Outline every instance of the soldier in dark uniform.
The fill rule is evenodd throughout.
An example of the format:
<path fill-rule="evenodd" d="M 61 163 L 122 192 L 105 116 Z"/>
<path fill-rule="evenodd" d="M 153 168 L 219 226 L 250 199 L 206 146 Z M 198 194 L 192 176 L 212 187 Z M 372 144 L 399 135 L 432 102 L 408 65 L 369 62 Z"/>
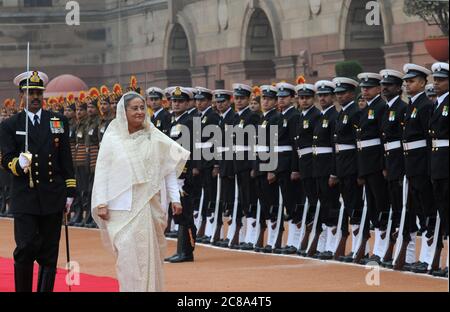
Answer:
<path fill-rule="evenodd" d="M 76 143 L 76 129 L 77 125 L 76 110 L 76 105 L 73 101 L 73 103 L 68 103 L 64 110 L 64 115 L 68 120 L 69 134 L 68 132 L 70 146 L 71 150 L 72 160 L 75 161 Z M 80 197 L 78 194 L 78 192 L 74 202 L 72 205 L 71 209 L 76 215 L 77 211 L 79 214 L 81 210 L 80 205 Z M 72 224 L 69 222 L 70 225 L 74 225 Z M 75 166 L 75 162 L 74 163 Z"/>
<path fill-rule="evenodd" d="M 188 111 L 188 100 L 193 97 L 192 93 L 187 89 L 180 87 L 176 87 L 172 92 L 171 97 L 172 107 L 174 115 L 169 136 L 191 152 L 191 156 L 184 169 L 182 175 L 178 178 L 180 185 L 182 211 L 182 215 L 173 216 L 175 223 L 179 225 L 178 232 L 177 250 L 176 254 L 164 260 L 175 263 L 194 261 L 194 257 L 193 253 L 195 245 L 197 229 L 194 223 L 192 192 L 194 188 L 194 181 L 192 176 L 193 154 L 192 140 L 193 130 L 193 120 Z"/>
<path fill-rule="evenodd" d="M 387 102 L 387 106 L 382 118 L 381 128 L 385 154 L 384 155 L 384 167 L 383 174 L 387 182 L 388 186 L 389 201 L 392 209 L 392 218 L 391 233 L 387 233 L 390 240 L 389 247 L 385 255 L 382 256 L 382 265 L 392 269 L 392 261 L 393 249 L 398 233 L 395 232 L 400 226 L 400 222 L 403 205 L 403 193 L 404 161 L 402 144 L 404 116 L 406 111 L 407 104 L 403 102 L 401 97 L 402 93 L 403 77 L 403 73 L 393 70 L 387 69 L 380 72 L 382 79 L 380 83 L 382 87 L 382 94 Z M 409 244 L 410 239 L 410 234 L 408 229 L 404 236 L 407 241 L 401 243 Z"/>
<path fill-rule="evenodd" d="M 276 175 L 276 164 L 274 164 L 270 156 L 274 153 L 271 133 L 271 129 L 277 130 L 280 117 L 277 107 L 277 89 L 273 86 L 265 85 L 261 87 L 262 96 L 261 103 L 263 111 L 262 119 L 258 128 L 257 147 L 255 151 L 257 156 L 251 175 L 255 177 L 256 185 L 256 190 L 260 204 L 260 219 L 255 221 L 260 223 L 260 232 L 254 247 L 249 244 L 245 245 L 240 249 L 249 250 L 253 249 L 257 252 L 263 251 L 264 247 L 264 234 L 267 227 L 267 221 L 270 220 L 270 210 L 278 211 L 279 199 L 279 187 Z M 261 166 L 271 166 L 270 164 L 275 165 L 275 168 L 265 168 Z"/>
<path fill-rule="evenodd" d="M 319 256 L 330 259 L 333 255 L 328 252 L 328 254 L 322 245 L 321 248 L 322 252 L 318 254 L 318 244 L 320 236 L 324 236 L 322 225 L 332 225 L 329 220 L 339 208 L 339 189 L 337 183 L 334 148 L 335 150 L 334 139 L 335 127 L 338 113 L 334 104 L 335 97 L 334 95 L 335 85 L 332 81 L 322 80 L 315 83 L 315 88 L 321 110 L 320 118 L 316 122 L 313 132 L 313 138 L 312 147 L 313 151 L 312 162 L 312 175 L 316 183 L 317 195 L 320 202 L 319 214 L 318 220 L 315 231 L 311 233 L 313 226 L 311 222 L 307 225 L 305 237 L 310 233 L 313 237 L 312 243 L 307 255 L 305 249 L 298 252 L 301 255 L 306 255 L 310 257 Z M 303 249 L 307 247 L 303 241 Z M 311 212 L 316 213 L 316 211 Z"/>
<path fill-rule="evenodd" d="M 358 178 L 364 181 L 367 201 L 367 215 L 365 227 L 370 227 L 370 221 L 375 229 L 375 239 L 373 251 L 373 255 L 365 261 L 370 262 L 374 262 L 381 264 L 383 254 L 383 243 L 388 234 L 386 234 L 389 215 L 389 203 L 387 183 L 383 175 L 384 163 L 384 150 L 381 139 L 382 137 L 381 125 L 383 116 L 386 109 L 386 104 L 381 95 L 381 89 L 380 82 L 382 78 L 380 74 L 376 73 L 362 73 L 358 75 L 363 98 L 367 101 L 367 106 L 361 110 L 361 114 L 357 130 L 358 164 Z"/>
<path fill-rule="evenodd" d="M 404 79 L 406 87 L 406 91 L 410 99 L 406 112 L 403 136 L 403 142 L 405 161 L 405 172 L 409 182 L 410 200 L 414 202 L 410 207 L 414 210 L 415 214 L 422 214 L 426 221 L 421 224 L 427 232 L 424 241 L 433 241 L 437 211 L 433 194 L 433 188 L 430 176 L 430 164 L 429 149 L 430 145 L 428 132 L 430 119 L 433 109 L 433 104 L 428 98 L 425 93 L 425 87 L 427 83 L 427 76 L 432 72 L 421 66 L 413 64 L 405 64 L 404 69 L 405 74 Z M 404 269 L 416 272 L 427 272 L 429 262 L 419 260 L 411 266 L 405 263 Z M 425 260 L 427 251 L 426 244 L 422 244 L 420 259 Z"/>
<path fill-rule="evenodd" d="M 195 169 L 194 172 L 191 172 L 190 175 L 193 183 L 192 184 L 191 196 L 192 200 L 192 205 L 194 209 L 194 219 L 199 218 L 199 211 L 202 192 L 202 184 L 200 174 Z M 189 95 L 187 113 L 191 118 L 198 117 L 199 114 L 194 96 L 196 93 L 196 89 L 189 87 L 185 87 L 185 90 L 188 91 Z M 191 167 L 191 171 L 195 168 Z"/>
<path fill-rule="evenodd" d="M 162 132 L 167 135 L 169 135 L 169 133 L 171 122 L 171 116 L 169 112 L 162 106 L 162 100 L 164 96 L 164 91 L 156 87 L 151 87 L 146 91 L 147 97 L 147 105 L 153 110 L 153 114 L 151 118 L 152 123 Z"/>
<path fill-rule="evenodd" d="M 339 188 L 344 202 L 345 210 L 342 226 L 343 236 L 348 232 L 348 217 L 352 226 L 352 253 L 347 256 L 339 259 L 346 262 L 354 261 L 358 264 L 366 252 L 366 243 L 369 238 L 369 228 L 365 226 L 362 243 L 358 251 L 355 246 L 356 236 L 359 232 L 363 206 L 362 196 L 363 192 L 362 184 L 357 182 L 358 174 L 356 140 L 356 133 L 359 123 L 361 112 L 355 100 L 355 94 L 358 82 L 349 78 L 339 77 L 332 80 L 336 85 L 335 93 L 337 98 L 338 103 L 343 107 L 339 114 L 336 123 L 335 134 L 336 174 L 339 180 Z M 336 223 L 338 211 L 335 211 L 333 217 Z"/>
<path fill-rule="evenodd" d="M 257 125 L 259 124 L 260 116 L 250 110 L 249 106 L 252 89 L 250 86 L 243 84 L 233 84 L 235 102 L 237 113 L 235 117 L 234 128 L 236 130 L 233 149 L 235 154 L 234 157 L 234 167 L 237 180 L 239 193 L 238 198 L 238 207 L 236 215 L 231 216 L 236 223 L 234 235 L 230 244 L 230 248 L 235 249 L 240 249 L 240 243 L 239 235 L 242 224 L 242 217 L 256 218 L 257 200 L 255 190 L 255 179 L 251 178 L 251 172 L 252 166 L 251 159 L 254 158 L 251 151 L 252 149 L 251 142 L 254 142 L 254 137 L 250 137 L 251 135 L 256 136 Z"/>
<path fill-rule="evenodd" d="M 314 105 L 315 97 L 315 86 L 310 84 L 301 84 L 296 86 L 299 106 L 301 110 L 300 118 L 298 124 L 296 140 L 296 150 L 299 158 L 298 162 L 301 181 L 305 193 L 305 197 L 308 199 L 309 207 L 306 217 L 305 224 L 308 225 L 314 221 L 314 215 L 318 198 L 316 182 L 313 176 L 313 133 L 317 123 L 321 116 L 320 110 Z M 293 217 L 292 226 L 300 226 L 303 218 L 303 211 L 296 211 Z M 286 253 L 296 253 L 296 247 L 291 246 L 291 250 L 287 250 Z"/>
<path fill-rule="evenodd" d="M 438 97 L 434 87 L 434 84 L 428 84 L 425 89 L 425 92 L 428 98 L 429 98 L 431 102 L 435 103 Z"/>
<path fill-rule="evenodd" d="M 211 237 L 205 234 L 207 218 L 212 216 L 215 210 L 217 193 L 217 182 L 218 170 L 214 170 L 215 158 L 214 145 L 212 141 L 213 135 L 211 134 L 203 133 L 205 128 L 218 127 L 220 116 L 212 109 L 211 104 L 213 94 L 211 90 L 197 86 L 195 97 L 198 116 L 193 118 L 196 124 L 196 128 L 201 132 L 194 134 L 194 155 L 193 170 L 200 178 L 201 184 L 204 194 L 202 212 L 201 216 L 202 222 L 197 234 L 197 239 L 202 242 L 207 244 L 211 242 Z"/>
<path fill-rule="evenodd" d="M 151 87 L 146 90 L 147 100 L 147 106 L 152 109 L 153 113 L 151 117 L 151 122 L 162 132 L 167 135 L 169 135 L 171 124 L 171 115 L 162 105 L 162 101 L 164 96 L 164 92 L 162 89 L 155 87 Z M 165 231 L 166 236 L 175 238 L 178 233 L 170 231 L 172 222 L 172 209 L 168 209 L 168 213 L 167 224 Z"/>
<path fill-rule="evenodd" d="M 48 78 L 45 74 L 35 71 L 21 74 L 13 81 L 19 86 L 22 98 L 27 96 L 25 92 L 29 92 L 29 108 L 3 122 L 0 127 L 0 137 L 2 156 L 2 167 L 8 168 L 13 177 L 11 199 L 11 210 L 14 216 L 14 234 L 16 245 L 14 252 L 14 269 L 15 289 L 19 292 L 32 292 L 32 285 L 34 260 L 39 263 L 38 292 L 53 292 L 55 278 L 63 213 L 68 213 L 75 194 L 76 181 L 74 177 L 72 160 L 68 135 L 69 129 L 67 120 L 64 116 L 51 112 L 42 109 L 43 93 Z M 26 118 L 28 118 L 28 137 L 29 141 L 28 151 L 25 151 L 26 125 Z"/>
<path fill-rule="evenodd" d="M 434 82 L 434 87 L 438 97 L 430 120 L 430 134 L 432 141 L 431 166 L 431 177 L 433 185 L 434 194 L 441 220 L 441 232 L 447 239 L 448 245 L 449 227 L 448 211 L 449 207 L 449 170 L 448 166 L 449 160 L 449 120 L 448 116 L 449 110 L 449 63 L 435 63 L 432 67 Z M 444 270 L 438 270 L 439 262 L 433 264 L 432 270 L 434 276 L 448 277 L 448 258 L 447 265 Z M 440 251 L 440 246 L 438 246 L 439 249 L 434 257 L 435 259 L 439 259 Z"/>
<path fill-rule="evenodd" d="M 222 135 L 222 140 L 220 145 L 216 147 L 217 159 L 219 160 L 214 166 L 216 170 L 219 170 L 221 185 L 219 210 L 216 230 L 213 236 L 212 243 L 214 245 L 222 247 L 228 247 L 229 243 L 229 239 L 219 239 L 223 224 L 223 213 L 226 211 L 232 211 L 233 209 L 235 194 L 235 176 L 233 160 L 233 152 L 232 148 L 233 144 L 232 130 L 235 118 L 235 113 L 231 105 L 231 97 L 233 93 L 227 90 L 214 90 L 214 99 L 216 103 L 217 109 L 220 115 L 219 120 L 219 125 Z"/>
<path fill-rule="evenodd" d="M 274 209 L 271 213 L 271 218 L 272 222 L 280 222 L 278 237 L 275 246 L 266 246 L 266 252 L 270 252 L 271 248 L 274 253 L 281 253 L 281 240 L 285 221 L 291 221 L 295 216 L 300 215 L 303 210 L 304 198 L 303 188 L 300 180 L 300 176 L 298 164 L 298 156 L 295 147 L 295 141 L 300 116 L 300 112 L 294 107 L 293 103 L 295 96 L 295 86 L 283 82 L 276 85 L 277 89 L 278 107 L 280 111 L 280 118 L 278 126 L 278 146 L 275 147 L 275 152 L 278 156 L 278 166 L 276 172 L 283 200 L 283 206 L 286 207 L 286 218 L 283 211 L 281 215 L 281 220 L 277 220 L 278 211 Z"/>

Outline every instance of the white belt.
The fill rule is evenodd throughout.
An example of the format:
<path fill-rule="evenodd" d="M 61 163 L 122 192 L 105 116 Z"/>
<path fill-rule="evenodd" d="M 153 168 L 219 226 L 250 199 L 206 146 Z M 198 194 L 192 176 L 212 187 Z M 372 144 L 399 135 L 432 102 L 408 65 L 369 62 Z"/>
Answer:
<path fill-rule="evenodd" d="M 385 151 L 388 151 L 401 148 L 402 144 L 401 146 L 401 141 L 392 141 L 394 142 L 389 142 L 385 144 L 384 145 Z"/>
<path fill-rule="evenodd" d="M 315 155 L 324 154 L 328 154 L 333 153 L 333 149 L 330 147 L 313 147 L 313 152 Z"/>
<path fill-rule="evenodd" d="M 274 148 L 274 152 L 279 153 L 284 152 L 288 152 L 293 151 L 293 150 L 292 146 L 275 146 Z"/>
<path fill-rule="evenodd" d="M 267 146 L 255 146 L 254 149 L 255 152 L 261 153 L 265 153 L 270 151 L 270 148 Z"/>
<path fill-rule="evenodd" d="M 339 153 L 341 151 L 353 150 L 357 148 L 356 147 L 355 145 L 341 144 L 337 144 L 335 145 L 336 149 L 336 152 Z"/>
<path fill-rule="evenodd" d="M 208 149 L 212 148 L 213 145 L 212 142 L 205 142 L 201 143 L 195 143 L 195 148 L 198 149 Z"/>
<path fill-rule="evenodd" d="M 358 141 L 357 143 L 358 149 L 363 149 L 369 147 L 381 145 L 381 140 L 379 139 L 371 139 L 369 140 Z"/>
<path fill-rule="evenodd" d="M 307 147 L 309 148 L 305 148 L 297 150 L 298 154 L 300 158 L 306 155 L 313 153 L 313 148 L 311 147 Z"/>
<path fill-rule="evenodd" d="M 233 146 L 233 151 L 236 152 L 243 152 L 250 151 L 250 147 L 248 146 Z"/>
<path fill-rule="evenodd" d="M 436 139 L 432 140 L 432 148 L 438 148 L 445 147 L 449 147 L 449 140 L 443 140 Z"/>
<path fill-rule="evenodd" d="M 217 153 L 221 153 L 230 151 L 230 148 L 228 147 L 217 147 Z"/>
<path fill-rule="evenodd" d="M 427 147 L 427 141 L 425 140 L 420 140 L 418 141 L 411 142 L 405 143 L 403 143 L 404 150 L 407 151 L 416 149 L 421 148 Z"/>

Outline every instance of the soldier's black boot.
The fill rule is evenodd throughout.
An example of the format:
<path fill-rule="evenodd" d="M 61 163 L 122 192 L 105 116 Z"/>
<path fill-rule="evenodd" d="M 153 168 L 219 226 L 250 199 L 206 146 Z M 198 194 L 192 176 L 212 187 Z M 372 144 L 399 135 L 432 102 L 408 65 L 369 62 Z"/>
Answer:
<path fill-rule="evenodd" d="M 74 205 L 73 204 L 75 214 L 73 216 L 70 220 L 68 224 L 69 226 L 73 226 L 78 223 L 81 223 L 83 218 L 83 213 L 81 203 L 82 202 L 78 199 L 76 199 Z"/>
<path fill-rule="evenodd" d="M 86 228 L 96 228 L 97 226 L 95 222 L 92 217 L 90 209 L 87 213 L 87 216 L 89 217 L 86 218 L 85 225 Z"/>
<path fill-rule="evenodd" d="M 175 263 L 190 262 L 194 261 L 193 251 L 195 244 L 195 238 L 194 229 L 196 233 L 195 226 L 190 232 L 188 227 L 179 225 L 179 234 L 178 238 L 180 242 L 181 252 L 175 257 L 169 260 L 170 263 Z"/>
<path fill-rule="evenodd" d="M 39 269 L 38 281 L 37 292 L 53 292 L 55 279 L 56 275 L 56 268 L 44 266 L 40 266 Z"/>
<path fill-rule="evenodd" d="M 177 241 L 177 249 L 174 255 L 171 256 L 164 259 L 164 261 L 169 262 L 173 259 L 178 257 L 179 254 L 181 254 L 183 248 L 182 246 L 183 242 L 182 239 L 178 238 Z"/>
<path fill-rule="evenodd" d="M 15 291 L 18 292 L 32 292 L 33 271 L 34 265 L 33 263 L 27 265 L 15 263 L 14 265 L 14 269 Z"/>

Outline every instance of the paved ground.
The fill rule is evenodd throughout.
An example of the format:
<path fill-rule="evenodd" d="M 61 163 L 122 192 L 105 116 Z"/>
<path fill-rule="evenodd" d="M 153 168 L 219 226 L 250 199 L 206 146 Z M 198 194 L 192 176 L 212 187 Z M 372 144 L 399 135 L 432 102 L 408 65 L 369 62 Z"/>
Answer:
<path fill-rule="evenodd" d="M 171 264 L 165 264 L 166 282 L 166 290 L 171 291 L 274 291 L 290 292 L 313 291 L 321 292 L 336 291 L 394 291 L 437 292 L 448 291 L 448 280 L 404 272 L 397 272 L 380 269 L 380 286 L 369 286 L 366 282 L 367 274 L 371 272 L 363 266 L 301 258 L 297 256 L 286 256 L 259 254 L 252 252 L 235 251 L 207 246 L 198 245 L 195 254 L 196 259 L 195 263 Z M 103 247 L 98 230 L 70 228 L 71 248 L 71 259 L 79 262 L 83 273 L 104 276 L 115 277 L 114 259 Z M 14 246 L 12 221 L 8 219 L 0 219 L 0 256 L 11 258 Z M 60 248 L 59 267 L 65 267 L 65 247 L 63 234 Z M 168 243 L 168 255 L 172 255 L 176 247 L 175 241 L 171 240 Z"/>

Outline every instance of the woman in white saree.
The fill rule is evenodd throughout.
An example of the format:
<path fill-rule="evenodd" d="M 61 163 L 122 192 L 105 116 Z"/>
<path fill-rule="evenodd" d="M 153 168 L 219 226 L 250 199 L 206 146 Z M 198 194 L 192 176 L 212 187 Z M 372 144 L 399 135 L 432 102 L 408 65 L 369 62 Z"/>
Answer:
<path fill-rule="evenodd" d="M 163 260 L 166 244 L 164 233 L 168 203 L 172 202 L 173 214 L 181 214 L 181 208 L 177 178 L 181 174 L 190 153 L 158 130 L 151 122 L 143 97 L 134 92 L 129 92 L 122 97 L 117 106 L 117 117 L 110 124 L 103 138 L 97 162 L 92 197 L 92 214 L 102 232 L 103 240 L 115 253 L 117 274 L 121 292 L 136 292 L 163 291 Z"/>

